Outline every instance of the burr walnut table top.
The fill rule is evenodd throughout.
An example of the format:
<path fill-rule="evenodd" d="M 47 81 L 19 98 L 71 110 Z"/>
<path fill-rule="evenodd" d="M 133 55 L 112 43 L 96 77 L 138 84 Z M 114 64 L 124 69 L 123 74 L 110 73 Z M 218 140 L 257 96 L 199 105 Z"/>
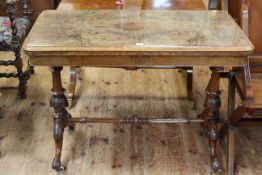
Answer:
<path fill-rule="evenodd" d="M 116 65 L 120 66 L 157 65 L 161 66 L 170 65 L 239 65 L 243 65 L 245 61 L 244 58 L 253 50 L 253 46 L 235 22 L 226 12 L 214 11 L 175 11 L 163 10 L 155 11 L 107 10 L 67 11 L 62 11 L 48 10 L 41 14 L 34 25 L 24 45 L 24 49 L 27 55 L 29 55 L 31 63 L 35 65 L 46 65 L 55 66 L 72 65 L 111 66 Z"/>

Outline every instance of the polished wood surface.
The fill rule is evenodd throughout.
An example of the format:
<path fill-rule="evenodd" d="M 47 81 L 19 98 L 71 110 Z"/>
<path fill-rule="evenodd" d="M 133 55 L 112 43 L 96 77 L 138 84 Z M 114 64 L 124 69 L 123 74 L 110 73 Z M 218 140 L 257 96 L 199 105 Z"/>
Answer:
<path fill-rule="evenodd" d="M 128 9 L 147 10 L 151 9 L 160 10 L 201 10 L 205 9 L 205 6 L 202 0 L 182 0 L 184 1 L 178 0 L 147 0 L 125 0 L 125 1 L 124 5 L 116 5 L 115 2 L 117 0 L 66 0 L 62 0 L 62 1 L 59 6 L 58 9 L 69 10 L 82 10 L 109 9 Z"/>
<path fill-rule="evenodd" d="M 197 11 L 120 11 L 111 10 L 104 11 L 100 10 L 96 11 L 45 11 L 38 19 L 29 35 L 24 49 L 29 52 L 48 51 L 67 51 L 94 52 L 107 51 L 111 52 L 130 51 L 175 51 L 220 52 L 234 51 L 239 52 L 248 52 L 252 51 L 253 47 L 251 43 L 227 13 L 223 12 Z M 64 23 L 60 18 L 67 18 L 68 23 Z"/>
<path fill-rule="evenodd" d="M 192 56 L 187 60 L 183 59 L 182 62 L 189 62 L 194 64 L 216 64 L 220 65 L 225 63 L 223 59 L 219 59 L 221 55 L 234 56 L 238 58 L 227 59 L 229 65 L 243 65 L 245 60 L 239 56 L 245 56 L 253 50 L 253 46 L 241 30 L 227 13 L 223 12 L 195 11 L 122 11 L 103 11 L 47 11 L 42 13 L 35 24 L 28 37 L 24 45 L 24 49 L 28 55 L 32 56 L 31 63 L 38 65 L 92 65 L 103 66 L 115 64 L 118 65 L 146 65 L 149 59 L 148 65 L 174 64 L 179 63 L 179 58 L 169 59 L 173 55 L 179 56 L 183 55 Z M 200 59 L 193 61 L 196 55 L 206 57 L 202 61 Z M 118 56 L 111 60 L 105 59 L 105 55 L 111 57 Z M 155 60 L 159 55 L 166 56 L 166 58 Z M 66 23 L 59 19 L 67 17 L 68 23 Z M 149 57 L 138 58 L 139 55 L 146 55 Z M 49 56 L 41 60 L 40 56 L 44 57 L 47 53 Z M 80 58 L 84 56 L 94 56 L 84 59 Z M 210 55 L 214 56 L 207 58 Z M 51 59 L 55 57 L 58 59 Z"/>

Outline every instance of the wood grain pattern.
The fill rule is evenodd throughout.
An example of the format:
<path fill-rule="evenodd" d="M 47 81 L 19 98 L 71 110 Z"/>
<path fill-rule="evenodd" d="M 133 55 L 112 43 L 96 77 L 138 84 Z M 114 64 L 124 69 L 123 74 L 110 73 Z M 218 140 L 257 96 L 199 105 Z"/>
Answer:
<path fill-rule="evenodd" d="M 38 19 L 31 31 L 26 42 L 24 49 L 29 52 L 38 51 L 46 51 L 89 52 L 112 51 L 116 52 L 123 51 L 197 51 L 222 52 L 231 51 L 248 52 L 252 51 L 253 47 L 251 43 L 227 13 L 223 12 L 195 11 L 130 11 L 101 10 L 97 11 L 45 11 Z M 64 23 L 60 18 L 67 18 L 68 22 Z M 80 28 L 79 26 L 85 26 Z"/>
<path fill-rule="evenodd" d="M 109 11 L 80 11 L 76 12 L 66 11 L 46 11 L 41 15 L 31 31 L 24 45 L 24 49 L 31 58 L 31 63 L 37 65 L 44 65 L 99 66 L 168 66 L 173 65 L 177 66 L 200 65 L 244 65 L 246 61 L 245 57 L 252 51 L 253 46 L 240 29 L 225 12 L 188 11 Z M 67 17 L 69 23 L 64 23 L 58 19 Z M 80 25 L 86 26 L 79 29 Z M 47 23 L 49 27 L 46 27 Z"/>

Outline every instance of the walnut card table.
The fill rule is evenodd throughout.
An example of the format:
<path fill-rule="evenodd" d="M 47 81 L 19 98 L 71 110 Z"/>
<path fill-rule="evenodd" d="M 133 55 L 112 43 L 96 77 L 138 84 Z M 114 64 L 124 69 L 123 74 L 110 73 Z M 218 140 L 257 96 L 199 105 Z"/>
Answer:
<path fill-rule="evenodd" d="M 123 11 L 112 10 L 62 11 L 44 11 L 37 20 L 24 44 L 24 51 L 29 56 L 31 64 L 37 66 L 49 66 L 52 73 L 53 81 L 52 95 L 50 103 L 54 110 L 54 123 L 55 157 L 51 166 L 58 171 L 65 169 L 61 164 L 61 154 L 64 128 L 68 126 L 73 128 L 73 123 L 77 122 L 86 123 L 117 123 L 138 124 L 164 123 L 166 124 L 200 122 L 207 130 L 209 142 L 211 161 L 211 167 L 216 171 L 222 171 L 222 167 L 218 160 L 216 152 L 217 132 L 217 125 L 219 114 L 220 100 L 219 81 L 221 77 L 227 73 L 223 67 L 245 67 L 248 61 L 247 57 L 253 51 L 253 46 L 235 22 L 226 12 L 214 11 L 165 11 L 161 10 L 157 11 L 131 11 L 127 10 Z M 200 65 L 210 67 L 212 72 L 211 78 L 206 90 L 206 96 L 203 113 L 196 119 L 156 118 L 141 118 L 136 116 L 129 118 L 92 118 L 86 117 L 76 118 L 72 118 L 67 110 L 68 104 L 61 82 L 60 72 L 64 66 L 71 66 L 106 67 L 119 68 L 124 67 L 131 68 L 169 68 L 175 66 L 198 66 Z"/>

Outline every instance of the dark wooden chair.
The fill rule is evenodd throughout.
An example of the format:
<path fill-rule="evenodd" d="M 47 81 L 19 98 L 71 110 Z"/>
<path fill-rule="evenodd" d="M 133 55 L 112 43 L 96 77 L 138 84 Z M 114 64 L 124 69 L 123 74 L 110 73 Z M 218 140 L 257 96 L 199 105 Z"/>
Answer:
<path fill-rule="evenodd" d="M 0 65 L 5 66 L 15 66 L 15 67 L 17 71 L 16 73 L 0 73 L 0 77 L 3 78 L 9 78 L 14 77 L 19 79 L 19 94 L 21 98 L 26 98 L 26 85 L 27 81 L 30 77 L 30 74 L 33 73 L 33 68 L 32 66 L 28 66 L 27 70 L 23 71 L 23 61 L 22 61 L 20 52 L 22 43 L 30 27 L 30 23 L 29 16 L 30 13 L 28 9 L 28 1 L 26 0 L 22 0 L 24 13 L 22 18 L 15 18 L 16 4 L 19 1 L 15 0 L 8 0 L 6 1 L 7 13 L 8 17 L 2 16 L 0 16 L 0 55 L 2 51 L 3 52 L 10 51 L 14 52 L 15 56 L 15 60 L 2 60 L 0 57 Z"/>
<path fill-rule="evenodd" d="M 228 141 L 227 172 L 230 175 L 234 174 L 235 146 L 235 133 L 236 127 L 245 127 L 262 126 L 262 92 L 260 88 L 262 87 L 262 32 L 261 34 L 262 26 L 262 0 L 222 0 L 211 0 L 214 4 L 210 4 L 210 8 L 215 8 L 219 10 L 227 10 L 241 27 L 245 33 L 253 43 L 255 47 L 254 53 L 249 57 L 249 65 L 244 69 L 233 70 L 231 75 L 229 75 L 229 87 L 228 104 L 229 102 L 228 111 L 228 118 L 226 122 L 222 127 L 219 133 L 219 135 L 222 139 L 227 133 L 228 137 Z M 235 103 L 235 91 L 237 91 L 241 99 L 241 103 L 236 108 Z"/>
<path fill-rule="evenodd" d="M 241 69 L 237 70 L 234 70 L 230 76 L 229 87 L 229 94 L 228 99 L 229 103 L 228 112 L 228 119 L 219 132 L 219 135 L 222 139 L 227 133 L 228 137 L 228 146 L 227 151 L 228 149 L 227 164 L 227 170 L 229 175 L 234 175 L 235 145 L 235 138 L 234 134 L 236 127 L 255 127 L 262 126 L 262 93 L 261 89 L 262 85 L 262 73 L 249 73 L 248 65 L 245 71 Z M 235 92 L 237 91 L 241 99 L 241 103 L 235 108 Z M 246 79 L 245 77 L 249 77 L 251 79 Z M 249 117 L 245 116 L 249 114 Z"/>

